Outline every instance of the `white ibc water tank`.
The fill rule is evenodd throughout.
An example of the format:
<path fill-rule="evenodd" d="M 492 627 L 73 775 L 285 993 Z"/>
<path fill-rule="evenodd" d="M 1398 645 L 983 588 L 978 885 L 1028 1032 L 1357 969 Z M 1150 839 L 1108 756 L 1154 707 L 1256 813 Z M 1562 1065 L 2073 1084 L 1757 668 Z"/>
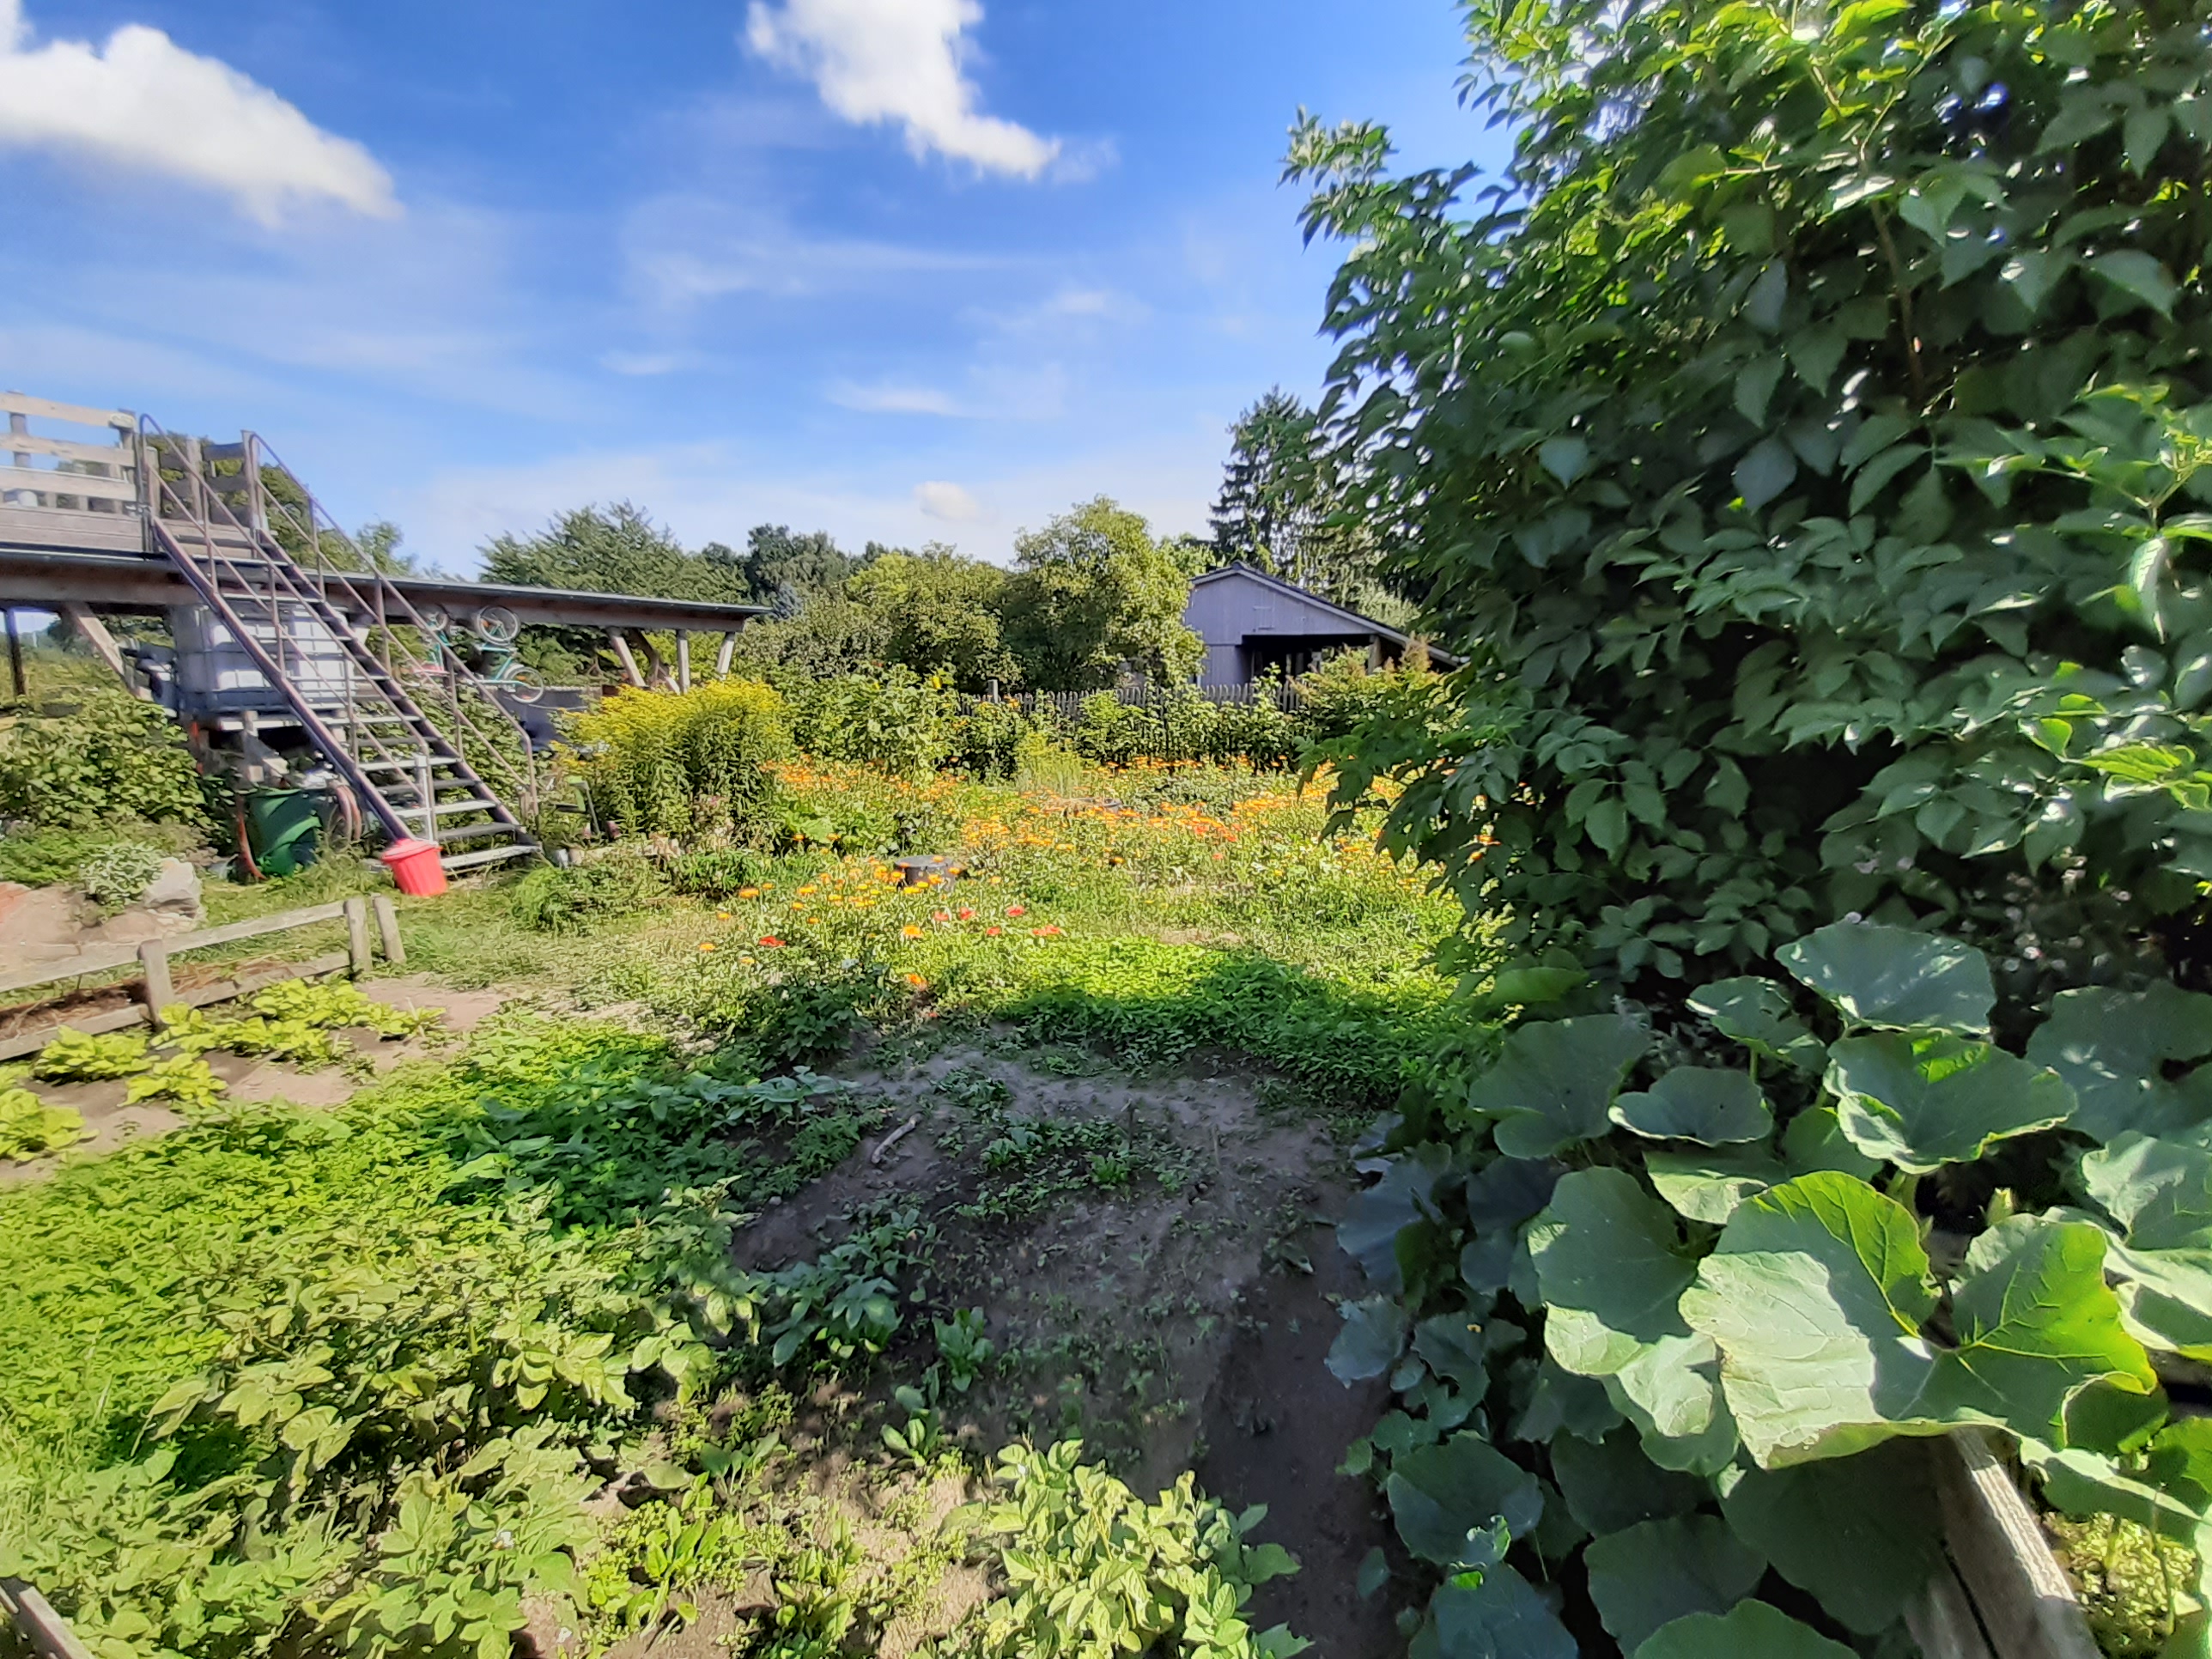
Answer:
<path fill-rule="evenodd" d="M 204 606 L 174 607 L 169 615 L 176 647 L 180 712 L 197 716 L 248 711 L 275 712 L 285 708 L 284 697 L 267 679 L 228 624 Z M 283 667 L 295 686 L 317 702 L 343 702 L 356 671 L 344 646 L 305 605 L 281 605 L 277 627 L 248 624 L 258 642 Z"/>

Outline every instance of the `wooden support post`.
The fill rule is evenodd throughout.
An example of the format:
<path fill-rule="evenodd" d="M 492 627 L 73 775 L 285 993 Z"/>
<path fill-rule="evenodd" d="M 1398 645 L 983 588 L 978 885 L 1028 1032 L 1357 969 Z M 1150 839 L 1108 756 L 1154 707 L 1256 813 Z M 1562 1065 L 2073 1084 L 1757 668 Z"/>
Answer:
<path fill-rule="evenodd" d="M 141 943 L 137 950 L 143 979 L 143 1000 L 148 1011 L 149 1022 L 158 1030 L 162 1024 L 161 1011 L 175 1001 L 169 962 L 168 945 L 160 940 L 149 940 Z"/>
<path fill-rule="evenodd" d="M 677 660 L 677 683 L 679 692 L 689 692 L 692 688 L 690 641 L 690 630 L 679 629 L 676 631 Z"/>
<path fill-rule="evenodd" d="M 388 965 L 393 968 L 404 967 L 405 959 L 395 907 L 390 896 L 379 893 L 373 897 L 372 905 L 384 955 Z"/>
<path fill-rule="evenodd" d="M 631 687 L 642 689 L 647 682 L 640 671 L 625 634 L 620 629 L 609 629 L 608 633 L 611 644 Z"/>
<path fill-rule="evenodd" d="M 718 677 L 726 677 L 729 674 L 738 637 L 736 630 L 723 632 L 716 659 L 716 673 Z"/>
<path fill-rule="evenodd" d="M 350 974 L 356 978 L 366 976 L 372 966 L 368 927 L 368 904 L 362 897 L 356 896 L 343 901 L 343 916 L 347 930 Z"/>
<path fill-rule="evenodd" d="M 133 694 L 143 696 L 131 683 L 127 667 L 112 637 L 100 619 L 82 602 L 64 601 L 60 609 L 103 662 Z"/>
<path fill-rule="evenodd" d="M 6 608 L 5 612 L 5 627 L 14 696 L 19 700 L 27 699 L 27 686 L 15 613 L 13 608 Z"/>

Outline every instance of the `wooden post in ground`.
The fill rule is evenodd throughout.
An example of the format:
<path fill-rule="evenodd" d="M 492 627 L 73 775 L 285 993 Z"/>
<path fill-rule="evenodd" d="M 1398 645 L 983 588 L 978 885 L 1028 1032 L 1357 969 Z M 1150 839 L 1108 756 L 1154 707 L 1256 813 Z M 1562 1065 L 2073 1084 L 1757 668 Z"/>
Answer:
<path fill-rule="evenodd" d="M 149 1023 L 157 1030 L 162 1026 L 161 1010 L 175 1001 L 169 963 L 169 952 L 167 944 L 159 940 L 149 940 L 140 943 L 137 951 L 143 981 L 143 1000 L 148 1011 Z"/>
<path fill-rule="evenodd" d="M 642 689 L 646 684 L 644 677 L 640 671 L 626 635 L 620 629 L 610 629 L 608 632 L 610 641 L 616 656 L 632 687 Z"/>
<path fill-rule="evenodd" d="M 394 903 L 388 895 L 380 893 L 373 897 L 372 905 L 384 955 L 388 964 L 394 968 L 404 967 L 405 960 Z"/>
<path fill-rule="evenodd" d="M 677 684 L 678 691 L 688 692 L 692 689 L 690 638 L 689 630 L 678 629 L 676 632 L 677 659 Z"/>
<path fill-rule="evenodd" d="M 735 629 L 723 632 L 716 659 L 716 673 L 718 677 L 726 677 L 729 674 L 738 637 Z"/>
<path fill-rule="evenodd" d="M 368 907 L 365 899 L 356 896 L 343 901 L 343 917 L 347 930 L 350 974 L 356 978 L 366 976 L 372 966 L 368 927 Z"/>

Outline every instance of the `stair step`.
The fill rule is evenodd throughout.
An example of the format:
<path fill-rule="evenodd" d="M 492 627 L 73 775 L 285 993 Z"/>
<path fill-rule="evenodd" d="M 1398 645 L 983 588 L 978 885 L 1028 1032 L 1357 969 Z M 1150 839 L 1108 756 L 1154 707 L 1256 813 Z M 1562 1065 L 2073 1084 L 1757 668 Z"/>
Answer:
<path fill-rule="evenodd" d="M 433 816 L 442 816 L 470 811 L 495 811 L 501 805 L 496 799 L 487 797 L 473 797 L 465 800 L 438 803 L 429 809 Z M 417 806 L 411 810 L 419 813 L 422 809 Z"/>
<path fill-rule="evenodd" d="M 441 858 L 441 867 L 449 873 L 460 870 L 486 865 L 502 860 L 534 855 L 538 851 L 535 844 L 526 842 L 478 850 Z"/>
<path fill-rule="evenodd" d="M 377 759 L 360 762 L 361 769 L 366 772 L 394 771 L 412 776 L 422 763 L 415 757 L 401 759 Z M 428 757 L 428 768 L 434 773 L 438 769 L 460 764 L 456 757 L 432 754 Z M 434 780 L 441 785 L 455 785 L 470 781 L 465 778 L 445 777 Z"/>
<path fill-rule="evenodd" d="M 434 837 L 441 846 L 492 836 L 513 836 L 520 833 L 514 824 L 495 822 L 477 823 L 440 829 Z"/>

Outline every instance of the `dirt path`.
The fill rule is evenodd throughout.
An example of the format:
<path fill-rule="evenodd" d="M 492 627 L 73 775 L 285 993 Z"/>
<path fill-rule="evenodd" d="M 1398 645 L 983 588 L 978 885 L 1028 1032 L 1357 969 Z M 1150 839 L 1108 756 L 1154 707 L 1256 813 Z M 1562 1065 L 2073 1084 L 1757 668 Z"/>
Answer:
<path fill-rule="evenodd" d="M 1370 1426 L 1383 1403 L 1375 1389 L 1346 1390 L 1322 1365 L 1340 1323 L 1329 1297 L 1357 1291 L 1327 1227 L 1346 1193 L 1344 1155 L 1311 1121 L 1262 1109 L 1258 1079 L 1224 1065 L 1144 1079 L 1115 1073 L 1068 1078 L 1030 1068 L 1013 1044 L 952 1047 L 913 1066 L 854 1064 L 836 1073 L 859 1093 L 887 1103 L 886 1127 L 915 1123 L 877 1163 L 879 1131 L 842 1165 L 740 1233 L 736 1250 L 744 1264 L 771 1268 L 816 1255 L 876 1206 L 914 1206 L 937 1230 L 926 1308 L 912 1316 L 886 1370 L 908 1382 L 938 1358 L 931 1321 L 978 1309 L 1000 1358 L 963 1394 L 947 1396 L 946 1426 L 979 1452 L 1024 1436 L 1048 1441 L 1073 1431 L 1146 1498 L 1194 1468 L 1204 1490 L 1237 1510 L 1261 1502 L 1270 1510 L 1257 1536 L 1285 1544 L 1303 1564 L 1300 1575 L 1262 1588 L 1255 1609 L 1263 1626 L 1285 1621 L 1331 1659 L 1380 1659 L 1401 1649 L 1385 1597 L 1363 1602 L 1350 1591 L 1363 1559 L 1390 1535 L 1370 1486 L 1335 1473 L 1349 1443 Z"/>

